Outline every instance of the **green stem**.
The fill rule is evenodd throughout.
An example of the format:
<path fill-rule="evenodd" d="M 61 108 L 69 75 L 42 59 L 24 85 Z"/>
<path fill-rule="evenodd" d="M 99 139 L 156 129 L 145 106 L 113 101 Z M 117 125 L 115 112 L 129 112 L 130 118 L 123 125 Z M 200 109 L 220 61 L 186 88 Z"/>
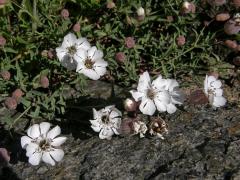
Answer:
<path fill-rule="evenodd" d="M 37 0 L 33 0 L 33 15 L 34 19 L 32 19 L 33 23 L 32 21 L 32 32 L 35 32 L 37 28 L 37 24 L 35 19 L 37 19 Z"/>
<path fill-rule="evenodd" d="M 11 125 L 10 130 L 16 122 L 22 117 L 30 110 L 32 106 L 29 106 L 28 108 L 15 119 Z"/>

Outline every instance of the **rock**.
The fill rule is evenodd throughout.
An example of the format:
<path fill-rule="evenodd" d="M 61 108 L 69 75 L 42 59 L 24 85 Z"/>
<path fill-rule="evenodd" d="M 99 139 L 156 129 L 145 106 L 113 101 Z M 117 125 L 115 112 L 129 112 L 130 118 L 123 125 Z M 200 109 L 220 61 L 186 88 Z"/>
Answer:
<path fill-rule="evenodd" d="M 114 136 L 111 141 L 105 140 L 100 140 L 97 133 L 93 132 L 87 123 L 91 115 L 91 109 L 86 116 L 82 110 L 70 110 L 66 116 L 66 121 L 56 123 L 62 127 L 62 134 L 68 138 L 63 147 L 65 154 L 64 159 L 54 167 L 42 163 L 38 166 L 31 166 L 27 161 L 24 150 L 19 156 L 18 160 L 14 163 L 10 163 L 8 168 L 20 179 L 36 180 L 45 179 L 50 179 L 63 180 L 61 179 L 106 180 L 110 179 L 119 180 L 133 180 L 146 179 L 146 180 L 161 179 L 229 179 L 233 178 L 238 179 L 240 175 L 239 169 L 240 165 L 239 147 L 240 147 L 239 131 L 237 130 L 240 117 L 240 112 L 238 107 L 230 106 L 225 108 L 214 110 L 209 106 L 195 106 L 186 105 L 172 115 L 163 116 L 169 127 L 169 131 L 164 140 L 149 136 L 141 139 L 137 136 L 125 136 L 127 137 Z M 3 170 L 0 179 L 11 179 Z M 97 97 L 91 96 L 92 100 L 96 101 Z M 104 88 L 96 86 L 96 90 Z M 110 89 L 109 86 L 104 86 L 105 89 Z M 104 95 L 105 103 L 109 103 L 106 99 Z M 88 99 L 81 104 L 85 105 Z M 142 117 L 146 120 L 146 115 Z M 80 124 L 84 122 L 87 124 Z"/>

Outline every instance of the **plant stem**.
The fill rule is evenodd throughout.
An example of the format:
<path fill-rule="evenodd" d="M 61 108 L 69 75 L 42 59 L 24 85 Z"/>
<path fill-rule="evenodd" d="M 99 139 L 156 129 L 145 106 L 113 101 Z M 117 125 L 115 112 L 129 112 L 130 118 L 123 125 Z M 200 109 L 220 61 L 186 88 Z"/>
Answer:
<path fill-rule="evenodd" d="M 37 28 L 37 22 L 36 24 L 37 14 L 37 0 L 33 0 L 33 15 L 34 19 L 32 19 L 33 23 L 32 21 L 32 32 L 35 32 Z"/>
<path fill-rule="evenodd" d="M 16 122 L 22 117 L 30 110 L 32 106 L 29 106 L 28 108 L 15 119 L 11 125 L 10 130 Z"/>

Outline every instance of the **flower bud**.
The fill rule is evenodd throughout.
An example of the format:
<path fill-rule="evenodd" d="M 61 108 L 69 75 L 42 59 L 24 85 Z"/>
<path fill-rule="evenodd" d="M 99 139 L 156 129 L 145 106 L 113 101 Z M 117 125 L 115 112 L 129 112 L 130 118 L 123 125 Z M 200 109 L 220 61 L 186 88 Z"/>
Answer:
<path fill-rule="evenodd" d="M 239 23 L 232 19 L 228 20 L 224 25 L 224 30 L 226 34 L 231 35 L 238 34 L 240 31 L 240 27 Z"/>
<path fill-rule="evenodd" d="M 49 49 L 47 53 L 47 57 L 50 59 L 52 59 L 54 56 L 54 50 L 53 49 Z"/>
<path fill-rule="evenodd" d="M 42 76 L 40 79 L 40 83 L 41 87 L 46 88 L 50 87 L 49 86 L 49 80 L 46 76 Z"/>
<path fill-rule="evenodd" d="M 114 2 L 112 1 L 108 1 L 107 4 L 107 8 L 110 9 L 117 7 L 116 6 Z"/>
<path fill-rule="evenodd" d="M 221 13 L 217 15 L 216 16 L 216 21 L 225 21 L 229 19 L 230 18 L 230 14 L 228 13 Z"/>
<path fill-rule="evenodd" d="M 5 4 L 7 0 L 0 0 L 0 5 L 4 5 Z"/>
<path fill-rule="evenodd" d="M 145 16 L 145 9 L 144 11 L 143 7 L 141 7 L 137 9 L 137 15 L 140 16 Z"/>
<path fill-rule="evenodd" d="M 2 71 L 1 70 L 0 75 L 3 79 L 7 81 L 10 80 L 11 76 L 10 72 L 8 71 Z"/>
<path fill-rule="evenodd" d="M 76 23 L 73 27 L 73 31 L 76 32 L 80 32 L 81 27 L 80 24 L 81 23 Z"/>
<path fill-rule="evenodd" d="M 132 112 L 137 110 L 137 102 L 133 99 L 131 98 L 127 98 L 124 102 L 124 107 L 127 112 Z"/>
<path fill-rule="evenodd" d="M 0 46 L 4 46 L 6 43 L 6 39 L 2 36 L 0 36 Z"/>
<path fill-rule="evenodd" d="M 21 98 L 24 94 L 21 89 L 16 89 L 12 94 L 12 98 L 13 98 L 18 102 L 19 102 Z"/>
<path fill-rule="evenodd" d="M 69 15 L 69 11 L 66 9 L 62 9 L 61 13 L 61 17 L 64 19 L 68 19 Z"/>
<path fill-rule="evenodd" d="M 240 56 L 238 56 L 233 59 L 233 64 L 237 66 L 240 66 Z"/>
<path fill-rule="evenodd" d="M 184 36 L 179 36 L 177 39 L 177 45 L 179 46 L 183 46 L 186 42 L 186 40 Z"/>
<path fill-rule="evenodd" d="M 240 7 L 240 0 L 232 0 L 233 4 L 236 8 Z"/>
<path fill-rule="evenodd" d="M 196 11 L 196 7 L 194 3 L 185 1 L 182 6 L 181 12 L 185 14 L 190 13 L 195 13 Z"/>
<path fill-rule="evenodd" d="M 17 103 L 16 99 L 12 97 L 8 97 L 8 99 L 7 97 L 4 103 L 5 105 L 8 109 L 13 110 L 17 108 Z"/>
<path fill-rule="evenodd" d="M 232 49 L 238 48 L 237 47 L 237 42 L 235 41 L 230 40 L 226 40 L 225 43 L 226 46 Z"/>
<path fill-rule="evenodd" d="M 121 63 L 125 63 L 124 62 L 126 58 L 125 54 L 123 52 L 119 52 L 115 54 L 115 58 L 117 62 Z"/>
<path fill-rule="evenodd" d="M 133 48 L 135 45 L 135 41 L 133 37 L 129 37 L 125 38 L 125 46 L 128 48 Z"/>

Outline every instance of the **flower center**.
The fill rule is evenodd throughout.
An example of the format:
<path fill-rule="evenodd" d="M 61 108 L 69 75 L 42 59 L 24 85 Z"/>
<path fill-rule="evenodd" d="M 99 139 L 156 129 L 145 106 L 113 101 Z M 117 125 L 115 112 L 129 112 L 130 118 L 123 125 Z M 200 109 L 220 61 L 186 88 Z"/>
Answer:
<path fill-rule="evenodd" d="M 44 151 L 50 148 L 51 145 L 50 144 L 48 140 L 44 139 L 40 141 L 39 146 L 41 149 L 42 150 Z"/>
<path fill-rule="evenodd" d="M 93 69 L 94 62 L 90 61 L 92 60 L 88 58 L 86 59 L 84 64 L 87 69 Z"/>
<path fill-rule="evenodd" d="M 154 89 L 150 88 L 152 89 L 148 89 L 147 92 L 147 97 L 152 100 L 155 98 L 156 92 L 155 93 Z"/>
<path fill-rule="evenodd" d="M 102 116 L 102 121 L 104 124 L 108 124 L 109 122 L 109 116 L 105 115 Z"/>
<path fill-rule="evenodd" d="M 74 55 L 77 51 L 76 47 L 75 46 L 71 46 L 66 49 L 68 49 L 68 53 L 71 55 Z"/>

